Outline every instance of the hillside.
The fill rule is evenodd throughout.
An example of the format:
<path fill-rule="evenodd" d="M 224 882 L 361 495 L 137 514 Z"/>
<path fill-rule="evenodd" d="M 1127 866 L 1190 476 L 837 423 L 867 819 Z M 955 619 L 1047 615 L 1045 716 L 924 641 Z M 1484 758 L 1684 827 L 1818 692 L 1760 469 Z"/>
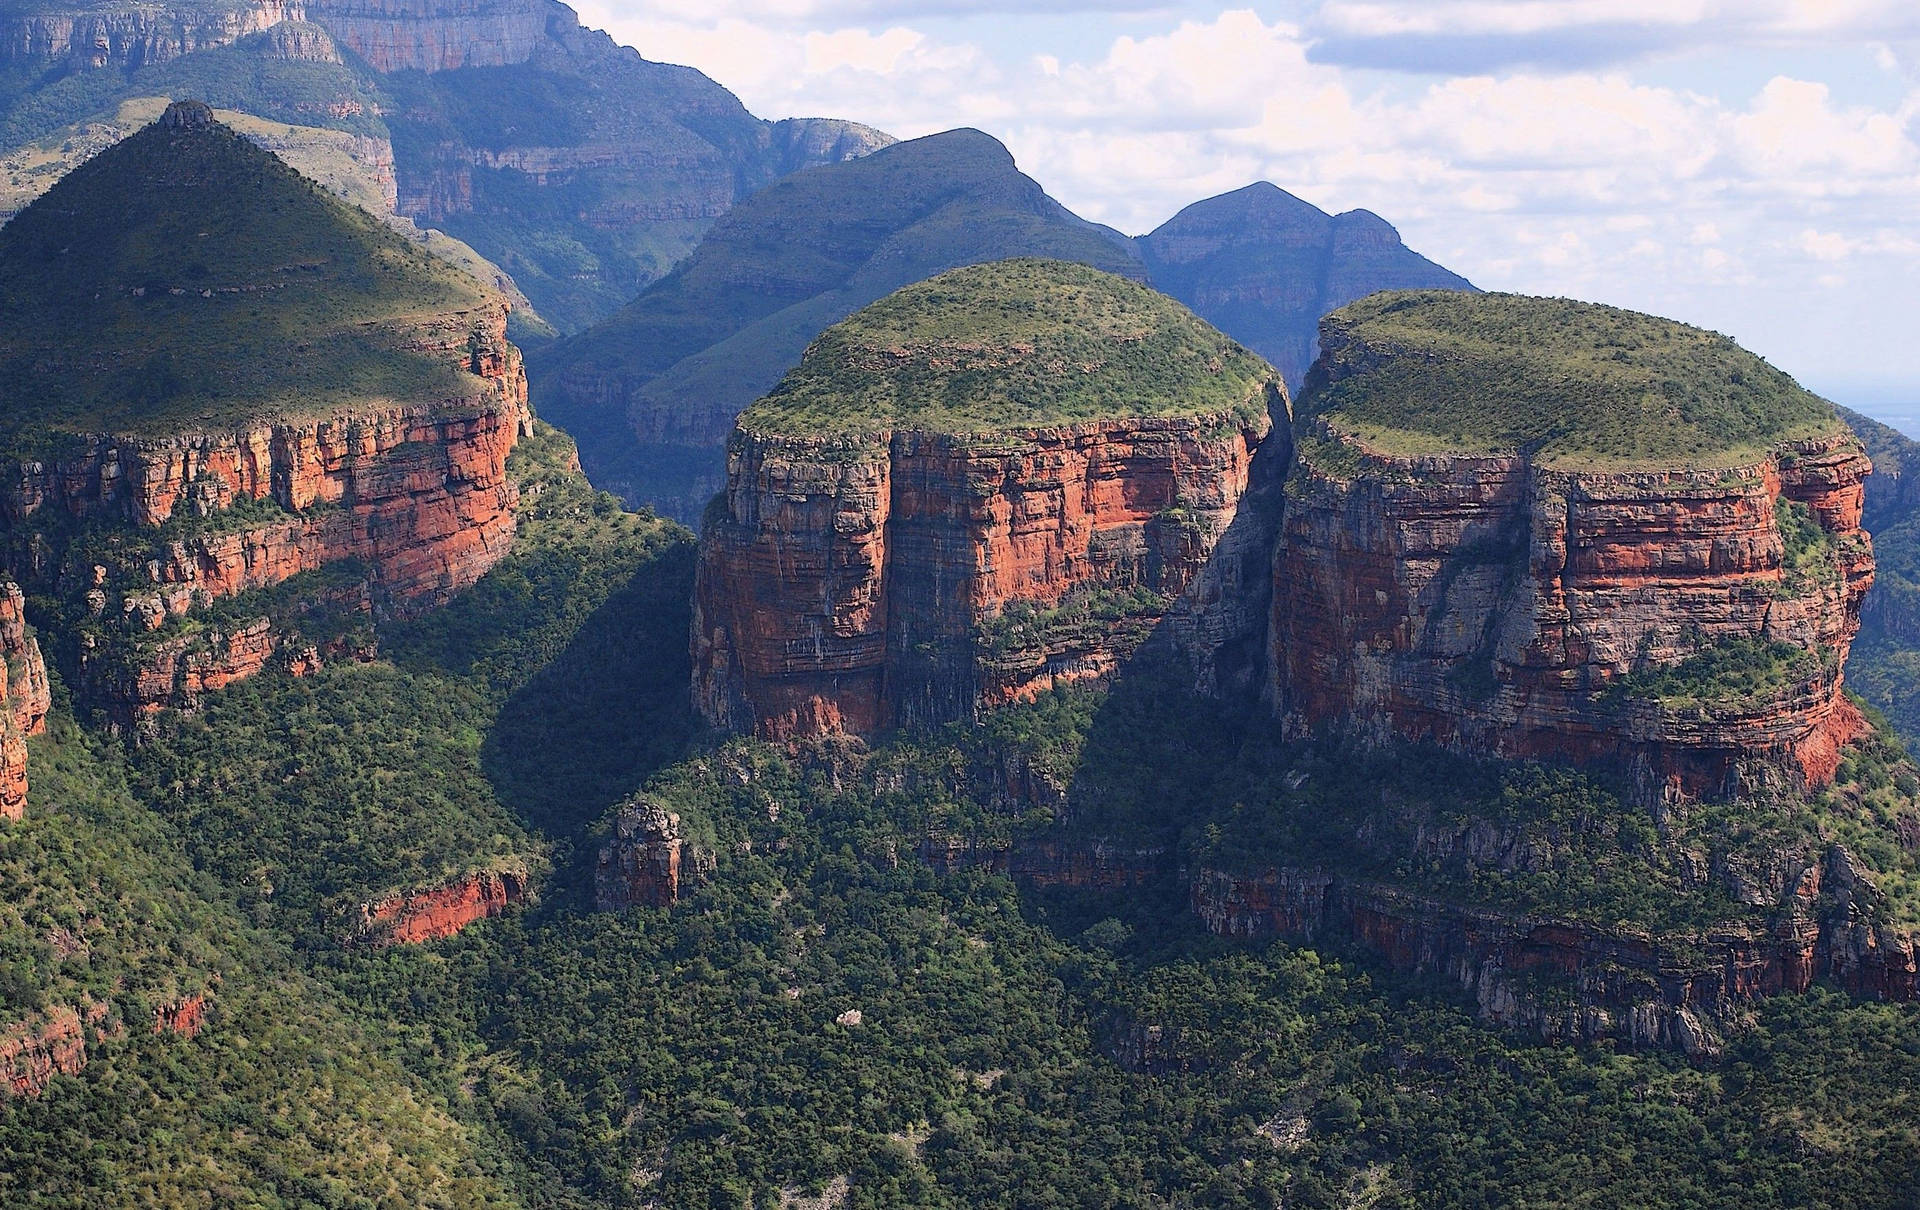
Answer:
<path fill-rule="evenodd" d="M 367 141 L 363 159 L 388 165 L 396 190 L 389 203 L 401 216 L 448 233 L 512 276 L 545 318 L 566 332 L 581 329 L 612 310 L 667 270 L 733 202 L 788 171 L 861 155 L 892 140 L 855 123 L 808 119 L 761 122 L 722 87 L 691 69 L 655 63 L 580 25 L 572 10 L 551 0 L 331 2 L 294 6 L 263 0 L 156 9 L 134 5 L 37 5 L 31 12 L 0 12 L 0 154 L 8 155 L 70 128 L 106 121 L 130 98 L 191 96 L 268 121 L 337 130 Z"/>
<path fill-rule="evenodd" d="M 0 357 L 9 369 L 0 415 L 17 440 L 26 429 L 154 435 L 239 422 L 310 417 L 357 402 L 431 399 L 456 404 L 474 397 L 484 383 L 462 373 L 457 359 L 422 356 L 422 341 L 456 348 L 503 303 L 466 276 L 398 237 L 363 211 L 339 201 L 190 103 L 173 107 L 163 118 L 85 164 L 0 230 Z"/>
<path fill-rule="evenodd" d="M 1388 454 L 1523 452 L 1554 464 L 1654 467 L 1709 463 L 1732 465 L 1783 440 L 1828 436 L 1844 429 L 1830 405 L 1723 336 L 1668 321 L 1593 304 L 1510 295 L 1417 292 L 1378 294 L 1330 315 L 1321 329 L 1324 358 L 1309 380 L 1310 413 Z"/>
<path fill-rule="evenodd" d="M 1267 182 L 1189 205 L 1156 230 L 1133 241 L 1154 286 L 1176 298 L 1271 362 L 1297 393 L 1318 352 L 1318 323 L 1324 315 L 1377 290 L 1420 289 L 1473 290 L 1470 282 L 1404 247 L 1396 230 L 1373 213 L 1358 209 L 1332 216 Z"/>
<path fill-rule="evenodd" d="M 1141 273 L 1120 237 L 1074 217 L 1019 171 L 1003 145 L 978 131 L 958 130 L 896 145 L 860 161 L 798 173 L 737 206 L 675 271 L 598 327 L 542 352 L 534 368 L 545 413 L 580 437 L 587 470 L 602 486 L 682 518 L 695 518 L 724 479 L 724 439 L 739 411 L 768 391 L 825 328 L 900 287 L 956 266 L 1020 256 L 1044 256 L 1138 277 Z"/>
<path fill-rule="evenodd" d="M 1861 631 L 1850 666 L 1849 684 L 1885 714 L 1910 748 L 1920 744 L 1920 444 L 1888 426 L 1843 408 L 1837 411 L 1863 442 L 1875 466 L 1867 485 L 1863 523 L 1873 536 L 1878 568 L 1875 585 L 1863 604 Z"/>

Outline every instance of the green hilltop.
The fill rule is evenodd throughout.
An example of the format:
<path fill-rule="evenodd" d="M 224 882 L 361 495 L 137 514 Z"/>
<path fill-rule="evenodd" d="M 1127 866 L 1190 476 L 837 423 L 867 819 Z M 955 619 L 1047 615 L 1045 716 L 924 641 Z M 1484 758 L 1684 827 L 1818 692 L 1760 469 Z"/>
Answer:
<path fill-rule="evenodd" d="M 377 400 L 454 402 L 476 395 L 480 383 L 449 358 L 414 351 L 423 338 L 457 342 L 481 309 L 502 305 L 484 286 L 412 245 L 360 209 L 344 204 L 189 101 L 77 169 L 0 230 L 0 423 L 10 433 L 101 431 L 145 435 L 252 420 L 328 413 L 344 405 Z"/>
<path fill-rule="evenodd" d="M 1228 416 L 1247 423 L 1266 413 L 1277 378 L 1271 367 L 1173 300 L 1133 281 L 1074 263 L 1023 257 L 961 268 L 896 291 L 826 331 L 771 393 L 742 414 L 741 426 L 758 432 L 833 434 L 905 427 L 968 434 L 1133 416 Z"/>
<path fill-rule="evenodd" d="M 1787 440 L 1835 432 L 1841 426 L 1832 406 L 1726 336 L 1632 311 L 1563 299 L 1437 291 L 1380 292 L 1331 314 L 1322 325 L 1324 357 L 1309 379 L 1301 414 L 1326 417 L 1337 430 L 1354 432 L 1375 449 L 1392 454 L 1527 452 L 1566 464 L 1634 465 L 1729 464 Z"/>

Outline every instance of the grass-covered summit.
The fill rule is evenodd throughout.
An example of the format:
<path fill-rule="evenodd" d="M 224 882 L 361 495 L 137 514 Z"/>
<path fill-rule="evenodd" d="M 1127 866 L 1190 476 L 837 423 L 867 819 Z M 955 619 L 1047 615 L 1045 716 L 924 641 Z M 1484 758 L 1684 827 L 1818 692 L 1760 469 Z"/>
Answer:
<path fill-rule="evenodd" d="M 186 102 L 74 171 L 0 230 L 0 425 L 14 442 L 37 432 L 105 431 L 146 436 L 254 419 L 331 413 L 344 405 L 386 400 L 412 403 L 471 398 L 481 385 L 447 356 L 415 351 L 426 336 L 442 344 L 496 301 L 480 283 L 424 252 L 218 122 L 203 104 Z"/>
<path fill-rule="evenodd" d="M 1171 299 L 1125 278 L 1069 262 L 1023 258 L 959 268 L 896 291 L 824 332 L 774 390 L 741 415 L 741 426 L 757 432 L 827 435 L 907 428 L 956 433 L 984 433 L 1124 417 L 1231 417 L 1248 423 L 1265 414 L 1277 377 L 1270 366 Z"/>
<path fill-rule="evenodd" d="M 1527 452 L 1554 462 L 1616 466 L 1723 465 L 1749 458 L 1782 441 L 1834 432 L 1842 427 L 1831 405 L 1725 336 L 1645 314 L 1564 299 L 1432 291 L 1377 293 L 1333 313 L 1323 322 L 1323 358 L 1310 376 L 1301 414 L 1325 416 L 1338 431 L 1354 433 L 1383 454 Z"/>

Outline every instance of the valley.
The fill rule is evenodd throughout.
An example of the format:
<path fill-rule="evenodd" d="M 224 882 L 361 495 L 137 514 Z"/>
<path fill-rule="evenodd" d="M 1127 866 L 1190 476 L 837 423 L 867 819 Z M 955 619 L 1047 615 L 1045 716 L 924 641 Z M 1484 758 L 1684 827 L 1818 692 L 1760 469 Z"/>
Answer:
<path fill-rule="evenodd" d="M 763 121 L 698 72 L 646 61 L 547 0 L 403 0 L 69 7 L 41 0 L 0 10 L 0 129 L 8 216 L 0 240 L 0 1202 L 9 1206 L 890 1207 L 1889 1206 L 1920 1198 L 1920 694 L 1913 441 L 1819 397 L 1725 335 L 1614 306 L 1475 289 L 1366 209 L 1329 214 L 1267 183 L 1196 202 L 1139 238 L 1079 219 L 976 129 L 903 140 L 834 118 Z"/>

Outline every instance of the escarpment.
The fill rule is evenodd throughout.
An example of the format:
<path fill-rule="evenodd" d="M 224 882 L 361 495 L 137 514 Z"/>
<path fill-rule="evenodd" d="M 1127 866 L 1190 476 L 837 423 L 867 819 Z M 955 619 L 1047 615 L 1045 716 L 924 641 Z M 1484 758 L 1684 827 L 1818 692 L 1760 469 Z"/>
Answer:
<path fill-rule="evenodd" d="M 1841 692 L 1844 662 L 1874 570 L 1871 548 L 1859 524 L 1868 459 L 1828 406 L 1722 338 L 1625 312 L 1546 300 L 1382 294 L 1329 317 L 1310 389 L 1275 562 L 1271 645 L 1275 698 L 1285 724 L 1299 733 L 1331 726 L 1441 743 L 1472 752 L 1610 766 L 1632 776 L 1642 797 L 1723 797 L 1770 785 L 1806 790 L 1826 784 L 1863 720 Z"/>
<path fill-rule="evenodd" d="M 186 101 L 73 173 L 0 232 L 0 277 L 7 286 L 1 350 L 33 370 L 0 391 L 6 446 L 0 493 L 0 556 L 17 579 L 53 602 L 80 694 L 124 727 L 281 660 L 296 671 L 365 646 L 352 618 L 417 611 L 471 584 L 505 553 L 515 530 L 515 493 L 505 459 L 530 422 L 521 357 L 505 337 L 506 302 L 320 190 Z"/>
<path fill-rule="evenodd" d="M 1269 368 L 1171 302 L 1125 280 L 1062 262 L 1011 261 L 956 271 L 903 290 L 828 332 L 774 393 L 744 415 L 730 445 L 728 490 L 706 518 L 697 576 L 693 643 L 695 703 L 713 724 L 782 740 L 950 721 L 1060 685 L 1108 676 L 1171 612 L 1205 609 L 1201 570 L 1233 521 L 1272 408 L 1285 408 L 1284 393 Z"/>

